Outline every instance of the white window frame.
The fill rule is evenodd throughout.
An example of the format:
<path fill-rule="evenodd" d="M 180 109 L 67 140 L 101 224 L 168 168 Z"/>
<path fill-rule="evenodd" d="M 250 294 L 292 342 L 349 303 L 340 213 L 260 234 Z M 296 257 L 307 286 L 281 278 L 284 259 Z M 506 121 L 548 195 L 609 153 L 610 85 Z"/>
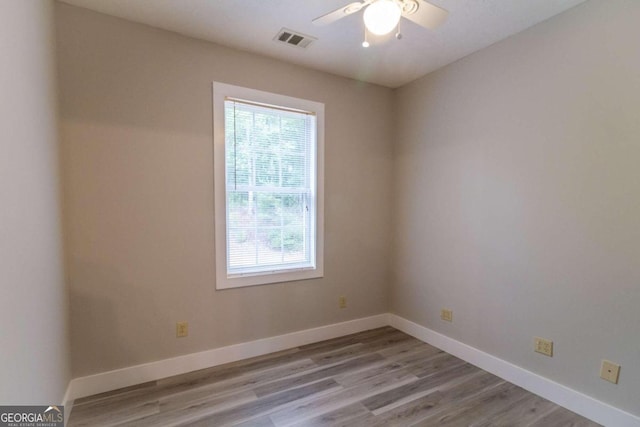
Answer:
<path fill-rule="evenodd" d="M 316 102 L 213 81 L 213 131 L 214 153 L 214 191 L 216 286 L 218 290 L 258 285 L 310 279 L 323 277 L 324 259 L 324 104 Z M 271 106 L 313 112 L 316 117 L 316 138 L 315 151 L 312 155 L 315 159 L 315 182 L 313 212 L 315 219 L 315 266 L 306 268 L 273 270 L 256 272 L 248 274 L 228 274 L 227 269 L 226 183 L 225 128 L 225 113 L 224 102 L 226 98 L 233 98 Z"/>

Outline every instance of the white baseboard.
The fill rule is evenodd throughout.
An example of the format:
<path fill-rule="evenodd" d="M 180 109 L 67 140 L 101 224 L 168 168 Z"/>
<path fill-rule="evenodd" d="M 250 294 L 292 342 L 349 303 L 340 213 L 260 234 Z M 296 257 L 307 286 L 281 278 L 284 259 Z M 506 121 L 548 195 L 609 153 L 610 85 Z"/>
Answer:
<path fill-rule="evenodd" d="M 382 314 L 373 316 L 228 346 L 101 373 L 73 379 L 70 383 L 64 397 L 65 413 L 67 420 L 75 399 L 202 369 L 341 336 L 389 325 L 447 352 L 506 380 L 598 423 L 613 427 L 640 427 L 640 418 L 534 373 L 394 314 Z"/>
<path fill-rule="evenodd" d="M 636 416 L 593 398 L 489 354 L 394 314 L 388 314 L 389 325 L 436 347 L 463 360 L 570 410 L 605 426 L 618 427 L 640 427 L 640 418 Z"/>
<path fill-rule="evenodd" d="M 79 398 L 147 382 L 240 360 L 337 337 L 380 327 L 387 326 L 387 313 L 324 326 L 286 334 L 233 345 L 129 367 L 73 379 L 70 383 L 65 398 L 65 403 L 72 404 L 73 400 Z"/>
<path fill-rule="evenodd" d="M 64 425 L 66 426 L 68 422 L 73 406 L 74 401 L 70 398 L 71 394 L 71 382 L 70 382 L 67 388 L 61 403 L 64 408 Z"/>

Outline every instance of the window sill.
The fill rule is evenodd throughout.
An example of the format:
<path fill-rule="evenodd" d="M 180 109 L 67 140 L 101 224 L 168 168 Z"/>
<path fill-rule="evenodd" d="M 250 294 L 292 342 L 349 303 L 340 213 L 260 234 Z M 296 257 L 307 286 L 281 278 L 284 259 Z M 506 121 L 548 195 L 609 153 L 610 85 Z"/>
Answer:
<path fill-rule="evenodd" d="M 300 268 L 293 270 L 285 271 L 259 272 L 251 274 L 244 274 L 228 275 L 223 272 L 222 274 L 217 274 L 216 287 L 217 290 L 231 289 L 250 286 L 254 286 L 304 280 L 314 279 L 323 277 L 323 270 L 320 266 L 315 268 Z"/>

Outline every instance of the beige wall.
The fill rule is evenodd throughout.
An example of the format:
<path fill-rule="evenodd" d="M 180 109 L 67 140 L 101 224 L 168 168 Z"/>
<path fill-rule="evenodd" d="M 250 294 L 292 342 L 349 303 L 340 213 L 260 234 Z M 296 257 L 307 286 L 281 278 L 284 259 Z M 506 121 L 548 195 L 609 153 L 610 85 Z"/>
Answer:
<path fill-rule="evenodd" d="M 637 48 L 640 1 L 620 0 L 613 2 L 591 1 L 395 91 L 358 83 L 61 4 L 57 6 L 68 270 L 70 286 L 74 377 L 387 311 L 387 283 L 392 279 L 391 302 L 394 313 L 638 415 L 640 327 L 640 198 L 639 139 L 640 59 Z M 213 80 L 326 102 L 326 262 L 324 279 L 215 292 L 214 279 L 211 84 Z M 622 363 L 621 383 L 614 387 L 597 376 L 602 357 Z M 555 340 L 555 356 L 549 359 L 531 352 L 534 334 Z M 191 337 L 175 340 L 175 321 L 189 320 Z M 454 309 L 454 324 L 442 323 L 438 318 L 441 306 Z M 348 296 L 349 309 L 337 309 L 338 295 Z"/>
<path fill-rule="evenodd" d="M 58 160 L 55 73 L 55 51 L 53 31 L 53 4 L 49 1 L 2 0 L 0 4 L 0 51 L 3 55 L 0 70 L 0 130 L 0 244 L 0 404 L 61 404 L 69 378 L 66 293 L 63 278 L 57 170 Z"/>
<path fill-rule="evenodd" d="M 589 2 L 453 64 L 397 91 L 397 141 L 395 158 L 396 250 L 392 311 L 463 342 L 638 415 L 640 411 L 640 338 L 640 106 L 640 1 L 631 0 Z M 622 363 L 620 383 L 616 386 L 598 379 L 600 360 L 605 358 Z M 555 340 L 553 359 L 532 352 L 534 334 Z M 440 322 L 439 311 L 443 306 L 454 310 L 454 323 Z"/>
<path fill-rule="evenodd" d="M 57 10 L 65 198 L 65 219 L 71 304 L 73 375 L 80 376 L 221 346 L 386 312 L 390 271 L 390 200 L 392 156 L 391 135 L 391 90 L 290 65 L 58 3 Z M 325 174 L 325 275 L 324 279 L 219 291 L 214 286 L 212 126 L 211 81 L 219 81 L 326 103 Z M 190 337 L 175 339 L 175 321 L 190 321 Z M 338 296 L 347 296 L 348 309 L 338 309 Z"/>

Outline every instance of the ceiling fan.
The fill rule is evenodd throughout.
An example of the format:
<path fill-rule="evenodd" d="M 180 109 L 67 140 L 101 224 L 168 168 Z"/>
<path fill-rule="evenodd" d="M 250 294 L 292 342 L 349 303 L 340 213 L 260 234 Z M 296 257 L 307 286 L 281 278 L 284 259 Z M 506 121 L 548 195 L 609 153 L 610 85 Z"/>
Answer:
<path fill-rule="evenodd" d="M 402 16 L 425 28 L 434 29 L 443 23 L 449 15 L 447 11 L 424 0 L 364 0 L 360 2 L 353 2 L 345 6 L 321 16 L 311 21 L 316 25 L 321 26 L 330 24 L 342 18 L 364 9 L 363 17 L 365 25 L 365 39 L 362 46 L 368 47 L 367 32 L 377 35 L 385 35 L 396 29 L 396 38 L 400 39 L 402 36 L 399 30 L 399 23 Z"/>

